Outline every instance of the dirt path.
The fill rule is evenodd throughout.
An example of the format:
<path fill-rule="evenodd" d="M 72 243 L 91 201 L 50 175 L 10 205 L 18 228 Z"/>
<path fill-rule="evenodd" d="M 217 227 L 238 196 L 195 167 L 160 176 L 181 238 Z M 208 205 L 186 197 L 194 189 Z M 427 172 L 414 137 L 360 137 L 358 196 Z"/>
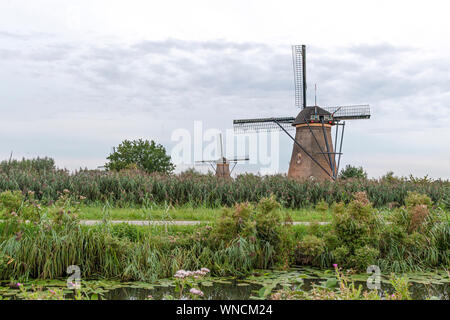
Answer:
<path fill-rule="evenodd" d="M 125 223 L 133 225 L 143 226 L 148 225 L 196 225 L 202 223 L 208 223 L 208 221 L 194 221 L 180 220 L 166 221 L 154 220 L 150 221 L 136 220 L 111 220 L 110 222 L 114 224 Z M 101 220 L 81 220 L 80 223 L 86 225 L 93 225 L 98 224 L 102 222 Z M 311 222 L 293 222 L 294 225 L 307 225 L 311 224 Z M 331 222 L 317 222 L 321 225 L 326 225 Z"/>

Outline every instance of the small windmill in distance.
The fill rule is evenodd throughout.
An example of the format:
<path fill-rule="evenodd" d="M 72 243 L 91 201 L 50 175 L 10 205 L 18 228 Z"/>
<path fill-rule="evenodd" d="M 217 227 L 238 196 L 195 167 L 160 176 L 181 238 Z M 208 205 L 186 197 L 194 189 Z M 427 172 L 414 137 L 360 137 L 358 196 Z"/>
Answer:
<path fill-rule="evenodd" d="M 213 169 L 217 177 L 230 178 L 232 172 L 239 161 L 248 161 L 250 157 L 246 156 L 245 158 L 239 158 L 227 159 L 224 155 L 223 150 L 223 146 L 222 135 L 220 132 L 219 137 L 220 151 L 220 155 L 219 159 L 215 160 L 203 160 L 194 162 L 197 164 L 210 164 Z M 230 163 L 234 164 L 230 171 Z"/>

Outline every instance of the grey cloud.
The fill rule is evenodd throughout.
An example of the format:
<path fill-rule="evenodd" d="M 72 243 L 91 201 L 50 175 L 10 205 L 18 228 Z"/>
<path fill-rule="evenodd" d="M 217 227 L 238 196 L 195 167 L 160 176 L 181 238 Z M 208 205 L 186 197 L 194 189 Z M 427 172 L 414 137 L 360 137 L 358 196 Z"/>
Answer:
<path fill-rule="evenodd" d="M 76 47 L 63 43 L 65 44 L 53 44 L 42 46 L 37 48 L 33 48 L 27 55 L 28 59 L 33 61 L 52 62 L 59 61 L 59 60 L 63 61 L 67 61 L 73 51 L 77 49 Z"/>
<path fill-rule="evenodd" d="M 48 33 L 36 32 L 24 34 L 24 33 L 11 32 L 2 30 L 0 30 L 0 38 L 24 41 L 33 40 L 45 38 L 50 36 Z"/>
<path fill-rule="evenodd" d="M 378 44 L 361 44 L 348 47 L 341 48 L 342 51 L 350 53 L 354 55 L 358 55 L 365 58 L 374 59 L 378 59 L 386 57 L 390 57 L 395 56 L 401 53 L 410 53 L 415 51 L 414 47 L 395 46 L 391 44 L 387 43 L 380 43 Z"/>
<path fill-rule="evenodd" d="M 22 58 L 22 54 L 21 53 L 16 51 L 17 50 L 5 49 L 0 49 L 0 59 L 3 60 L 7 60 L 20 59 Z"/>
<path fill-rule="evenodd" d="M 168 39 L 164 41 L 143 41 L 132 46 L 132 48 L 145 52 L 164 53 L 168 53 L 172 49 L 191 51 L 205 50 L 218 51 L 231 50 L 242 51 L 265 50 L 271 48 L 265 44 L 248 42 L 244 43 L 239 43 L 227 41 L 213 40 L 215 41 L 187 41 L 175 39 Z"/>
<path fill-rule="evenodd" d="M 128 46 L 109 44 L 101 46 L 79 47 L 62 43 L 34 47 L 32 53 L 24 58 L 23 51 L 10 49 L 0 51 L 2 57 L 14 57 L 26 60 L 38 69 L 41 62 L 53 62 L 53 72 L 64 72 L 76 82 L 85 83 L 93 90 L 93 95 L 101 96 L 102 89 L 109 94 L 118 94 L 142 100 L 154 99 L 163 95 L 170 95 L 183 100 L 194 92 L 218 96 L 239 96 L 245 99 L 259 99 L 275 95 L 284 95 L 291 98 L 293 87 L 290 51 L 288 46 L 285 54 L 265 44 L 253 43 L 236 43 L 224 41 L 192 42 L 173 39 L 162 41 L 146 41 Z M 421 61 L 423 68 L 413 62 L 405 65 L 401 64 L 403 55 L 415 55 L 413 48 L 398 47 L 387 44 L 378 45 L 360 45 L 347 48 L 338 48 L 336 53 L 330 53 L 322 48 L 312 48 L 312 53 L 308 55 L 308 71 L 309 89 L 314 81 L 319 84 L 321 99 L 329 104 L 338 104 L 350 101 L 370 103 L 415 96 L 436 90 L 442 93 L 448 92 L 445 69 L 434 61 Z M 385 65 L 384 60 L 387 55 L 394 66 L 398 64 L 397 68 Z"/>
<path fill-rule="evenodd" d="M 181 126 L 191 127 L 192 120 L 204 120 L 206 125 L 229 129 L 234 118 L 294 115 L 298 110 L 293 105 L 293 81 L 290 45 L 282 48 L 260 43 L 237 43 L 219 40 L 200 42 L 171 39 L 163 41 L 145 41 L 129 45 L 113 43 L 69 44 L 63 41 L 41 40 L 24 45 L 21 39 L 0 34 L 9 45 L 0 51 L 0 66 L 9 66 L 0 70 L 0 77 L 5 80 L 13 76 L 17 83 L 25 82 L 24 88 L 33 104 L 21 103 L 20 107 L 24 113 L 32 114 L 36 117 L 52 115 L 63 118 L 69 114 L 97 112 L 109 121 L 132 115 L 138 118 L 148 119 L 148 124 L 140 124 L 142 135 L 151 135 L 162 141 L 169 141 L 171 129 Z M 328 105 L 370 103 L 373 109 L 373 118 L 363 124 L 356 122 L 349 125 L 349 134 L 360 132 L 387 136 L 422 128 L 444 128 L 450 120 L 449 62 L 436 55 L 423 55 L 420 49 L 394 46 L 388 44 L 362 45 L 337 48 L 307 47 L 308 98 L 312 102 L 314 83 L 319 85 L 319 104 Z M 131 123 L 126 126 L 114 128 L 116 135 L 128 136 Z M 109 140 L 99 132 L 92 142 L 106 144 Z M 18 112 L 6 111 L 12 122 Z M 9 100 L 26 101 L 16 96 L 8 96 Z M 382 152 L 384 147 L 380 144 L 375 150 Z M 412 148 L 405 143 L 405 152 Z M 425 145 L 431 142 L 413 141 Z M 347 140 L 356 145 L 356 139 Z M 93 149 L 86 145 L 86 152 Z M 89 132 L 96 132 L 90 126 Z"/>

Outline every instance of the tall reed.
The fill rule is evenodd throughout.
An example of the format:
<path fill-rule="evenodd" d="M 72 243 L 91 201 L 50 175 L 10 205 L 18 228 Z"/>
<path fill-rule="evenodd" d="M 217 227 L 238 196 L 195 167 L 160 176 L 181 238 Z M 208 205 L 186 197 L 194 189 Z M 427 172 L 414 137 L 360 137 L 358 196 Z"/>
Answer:
<path fill-rule="evenodd" d="M 52 169 L 50 164 L 19 164 L 13 165 L 5 163 L 0 165 L 0 192 L 7 190 L 20 190 L 25 194 L 29 191 L 33 191 L 36 198 L 48 202 L 55 201 L 66 188 L 75 197 L 84 196 L 88 202 L 106 202 L 118 206 L 141 205 L 147 203 L 212 207 L 231 206 L 238 202 L 257 202 L 262 198 L 274 194 L 283 207 L 292 208 L 308 207 L 324 201 L 329 204 L 342 201 L 349 202 L 354 192 L 365 191 L 373 205 L 378 208 L 393 205 L 403 205 L 408 191 L 415 191 L 427 195 L 436 203 L 442 203 L 448 207 L 450 195 L 450 182 L 441 180 L 431 181 L 424 181 L 413 179 L 344 180 L 333 182 L 297 181 L 282 175 L 261 176 L 250 174 L 244 174 L 229 180 L 218 178 L 211 174 L 201 174 L 193 172 L 187 172 L 175 175 L 159 175 L 133 171 L 113 172 L 82 170 L 72 173 L 65 170 Z"/>

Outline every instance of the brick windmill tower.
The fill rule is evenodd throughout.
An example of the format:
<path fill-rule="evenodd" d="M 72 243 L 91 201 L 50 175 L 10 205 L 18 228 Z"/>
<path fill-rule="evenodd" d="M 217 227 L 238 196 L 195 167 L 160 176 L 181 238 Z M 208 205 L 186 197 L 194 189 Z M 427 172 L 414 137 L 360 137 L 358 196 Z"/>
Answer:
<path fill-rule="evenodd" d="M 311 106 L 306 106 L 306 51 L 304 45 L 294 45 L 292 49 L 295 91 L 295 106 L 302 108 L 296 117 L 280 117 L 233 120 L 235 132 L 240 133 L 277 130 L 283 130 L 294 142 L 288 174 L 289 177 L 297 179 L 336 180 L 339 170 L 345 124 L 345 120 L 370 119 L 370 107 L 366 105 L 361 105 L 330 107 Z M 335 139 L 333 145 L 332 130 L 335 126 Z M 295 138 L 288 132 L 295 129 Z M 339 144 L 339 153 L 335 150 Z M 339 138 L 339 126 L 341 129 Z"/>

